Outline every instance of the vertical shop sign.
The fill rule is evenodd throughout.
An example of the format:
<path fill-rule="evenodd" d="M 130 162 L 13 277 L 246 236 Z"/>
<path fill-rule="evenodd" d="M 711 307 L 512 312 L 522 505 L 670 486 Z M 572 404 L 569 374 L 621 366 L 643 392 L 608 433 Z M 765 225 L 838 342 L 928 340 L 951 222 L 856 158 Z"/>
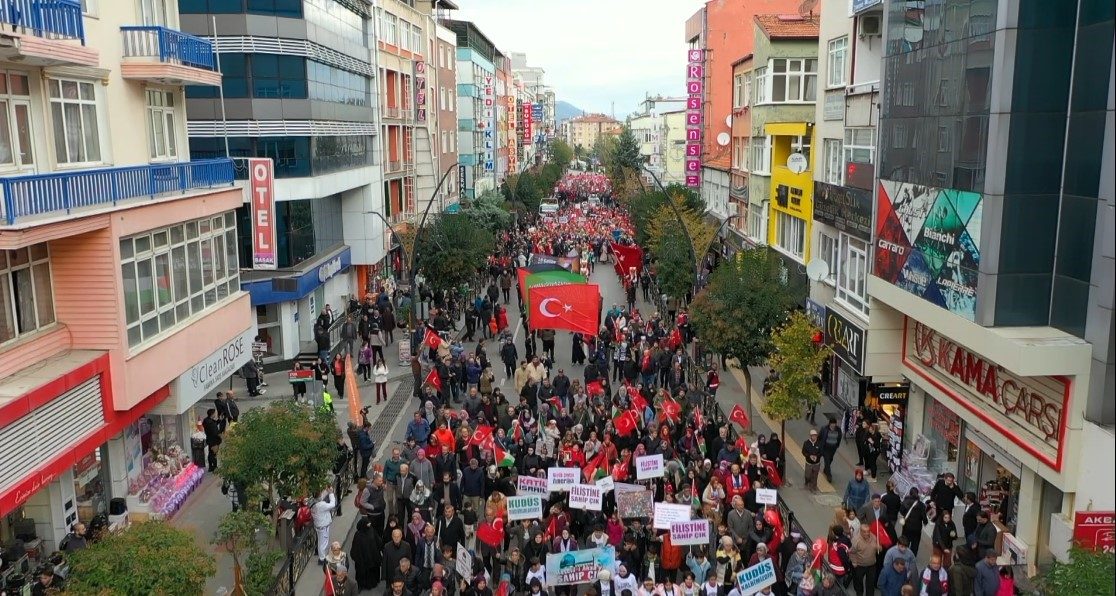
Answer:
<path fill-rule="evenodd" d="M 249 187 L 250 193 L 253 242 L 253 268 L 272 270 L 277 268 L 275 215 L 274 174 L 273 162 L 271 158 L 252 158 L 248 160 L 250 183 Z"/>
<path fill-rule="evenodd" d="M 522 128 L 522 143 L 529 146 L 532 142 L 533 136 L 532 130 L 533 118 L 532 103 L 524 103 L 523 105 L 521 122 Z"/>
<path fill-rule="evenodd" d="M 490 173 L 495 171 L 495 114 L 496 110 L 495 87 L 495 76 L 490 74 L 483 74 L 482 96 L 483 108 L 482 112 L 484 152 L 484 171 Z"/>
<path fill-rule="evenodd" d="M 688 54 L 687 77 L 687 100 L 685 117 L 686 133 L 685 156 L 685 182 L 687 187 L 701 187 L 702 113 L 704 98 L 704 49 L 689 49 Z"/>
<path fill-rule="evenodd" d="M 415 62 L 414 69 L 415 93 L 416 117 L 416 121 L 421 122 L 425 122 L 427 117 L 427 104 L 426 65 L 424 61 L 420 60 Z"/>

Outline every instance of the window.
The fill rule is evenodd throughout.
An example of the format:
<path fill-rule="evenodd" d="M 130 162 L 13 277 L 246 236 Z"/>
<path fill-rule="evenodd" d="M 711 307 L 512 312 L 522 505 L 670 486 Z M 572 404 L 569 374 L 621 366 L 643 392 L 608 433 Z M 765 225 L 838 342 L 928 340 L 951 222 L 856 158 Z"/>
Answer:
<path fill-rule="evenodd" d="M 0 167 L 7 166 L 17 168 L 29 167 L 34 165 L 29 88 L 29 82 L 26 74 L 0 72 Z"/>
<path fill-rule="evenodd" d="M 743 75 L 744 77 L 744 87 L 742 101 L 743 99 L 743 105 L 747 106 L 751 103 L 752 93 L 752 77 L 751 73 L 747 73 Z"/>
<path fill-rule="evenodd" d="M 371 80 L 366 76 L 337 68 L 319 62 L 307 60 L 305 66 L 307 74 L 307 90 L 309 99 L 356 106 L 368 106 L 371 89 Z M 292 70 L 298 72 L 299 66 L 292 66 Z"/>
<path fill-rule="evenodd" d="M 775 245 L 791 256 L 800 260 L 803 258 L 805 245 L 805 221 L 782 211 L 775 211 L 776 221 L 776 234 Z"/>
<path fill-rule="evenodd" d="M 250 66 L 252 96 L 258 98 L 307 98 L 307 88 L 306 59 L 301 56 L 291 56 L 271 54 L 252 54 L 248 62 Z"/>
<path fill-rule="evenodd" d="M 410 33 L 411 35 L 411 46 L 413 51 L 417 53 L 423 53 L 422 34 L 422 29 L 417 25 L 412 25 Z"/>
<path fill-rule="evenodd" d="M 768 102 L 768 88 L 769 78 L 766 67 L 755 68 L 754 74 L 755 78 L 755 104 L 759 104 Z"/>
<path fill-rule="evenodd" d="M 841 248 L 839 265 L 837 273 L 837 285 L 835 297 L 854 311 L 867 315 L 869 303 L 866 289 L 868 270 L 868 244 L 864 241 L 846 234 L 841 234 Z"/>
<path fill-rule="evenodd" d="M 0 311 L 0 342 L 5 342 L 33 332 L 55 322 L 49 252 L 47 243 L 40 243 L 27 248 L 15 250 L 0 251 L 0 298 L 4 302 Z"/>
<path fill-rule="evenodd" d="M 747 142 L 746 137 L 733 137 L 732 156 L 732 168 L 740 170 L 746 170 L 747 168 L 746 162 L 747 148 Z"/>
<path fill-rule="evenodd" d="M 749 165 L 752 172 L 763 175 L 770 175 L 771 161 L 771 138 L 766 137 L 752 137 L 749 153 L 750 153 Z"/>
<path fill-rule="evenodd" d="M 824 146 L 825 156 L 824 181 L 827 183 L 839 186 L 843 185 L 843 174 L 844 168 L 842 148 L 842 143 L 840 139 L 824 139 Z"/>
<path fill-rule="evenodd" d="M 839 239 L 824 232 L 819 231 L 818 238 L 818 250 L 816 256 L 824 261 L 828 266 L 828 275 L 823 281 L 832 285 L 835 281 L 839 260 Z"/>
<path fill-rule="evenodd" d="M 174 94 L 168 91 L 149 89 L 146 92 L 149 127 L 149 146 L 151 159 L 156 160 L 174 159 L 177 155 Z"/>
<path fill-rule="evenodd" d="M 844 161 L 847 163 L 857 163 L 870 164 L 874 163 L 875 139 L 875 128 L 845 128 L 844 150 Z"/>
<path fill-rule="evenodd" d="M 407 21 L 399 19 L 398 23 L 399 29 L 399 47 L 403 50 L 412 50 L 411 42 L 412 40 L 411 33 L 411 29 L 412 25 Z"/>
<path fill-rule="evenodd" d="M 443 154 L 448 153 L 448 135 L 445 131 L 440 133 L 441 147 L 441 153 Z"/>
<path fill-rule="evenodd" d="M 186 325 L 189 320 L 206 309 L 223 301 L 239 290 L 239 274 L 237 250 L 236 219 L 233 211 L 122 239 L 120 243 L 121 269 L 128 340 L 129 346 L 134 347 L 172 329 Z"/>
<path fill-rule="evenodd" d="M 764 209 L 762 204 L 756 203 L 749 203 L 748 226 L 748 236 L 760 244 L 765 244 L 766 234 L 766 228 L 764 220 Z"/>
<path fill-rule="evenodd" d="M 168 11 L 166 5 L 166 0 L 140 0 L 140 7 L 142 24 L 150 26 L 167 26 L 170 24 L 167 18 Z"/>
<path fill-rule="evenodd" d="M 848 48 L 848 37 L 846 36 L 829 41 L 828 46 L 827 81 L 827 87 L 837 87 L 846 85 L 846 75 Z"/>
<path fill-rule="evenodd" d="M 815 102 L 817 93 L 816 85 L 817 81 L 817 59 L 772 59 L 771 64 L 771 102 Z"/>
<path fill-rule="evenodd" d="M 398 40 L 397 35 L 398 19 L 395 15 L 385 12 L 381 12 L 381 37 L 383 42 L 390 45 L 398 45 Z"/>
<path fill-rule="evenodd" d="M 745 76 L 744 74 L 734 74 L 733 95 L 733 108 L 739 108 L 745 105 L 745 86 L 744 82 Z"/>
<path fill-rule="evenodd" d="M 97 162 L 101 161 L 98 117 L 94 83 L 84 81 L 60 79 L 48 79 L 48 83 L 56 156 L 58 164 L 75 164 Z"/>

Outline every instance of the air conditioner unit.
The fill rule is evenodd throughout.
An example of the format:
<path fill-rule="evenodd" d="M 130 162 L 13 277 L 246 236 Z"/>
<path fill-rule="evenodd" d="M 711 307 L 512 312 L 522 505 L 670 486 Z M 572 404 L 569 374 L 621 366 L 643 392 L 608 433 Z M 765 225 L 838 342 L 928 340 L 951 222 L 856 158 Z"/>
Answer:
<path fill-rule="evenodd" d="M 878 14 L 870 14 L 860 17 L 859 22 L 859 36 L 862 38 L 876 36 L 881 36 L 882 22 L 882 15 Z"/>

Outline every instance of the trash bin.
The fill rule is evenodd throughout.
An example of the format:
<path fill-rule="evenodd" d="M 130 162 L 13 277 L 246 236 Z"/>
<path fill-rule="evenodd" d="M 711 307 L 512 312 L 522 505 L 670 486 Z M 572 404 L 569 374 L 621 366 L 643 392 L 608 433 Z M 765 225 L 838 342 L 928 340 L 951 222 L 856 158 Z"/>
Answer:
<path fill-rule="evenodd" d="M 207 456 L 206 451 L 207 447 L 204 438 L 191 438 L 191 457 L 194 464 L 199 467 L 204 468 L 207 466 L 206 459 Z"/>

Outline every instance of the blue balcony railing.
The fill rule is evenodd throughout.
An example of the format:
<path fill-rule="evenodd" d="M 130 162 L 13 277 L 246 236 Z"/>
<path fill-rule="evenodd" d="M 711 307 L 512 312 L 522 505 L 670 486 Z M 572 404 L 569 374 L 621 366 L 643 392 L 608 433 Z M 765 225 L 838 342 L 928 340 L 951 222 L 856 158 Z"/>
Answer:
<path fill-rule="evenodd" d="M 44 174 L 0 177 L 0 189 L 3 193 L 3 215 L 7 225 L 14 225 L 20 217 L 60 213 L 69 213 L 75 209 L 111 205 L 115 206 L 119 201 L 144 197 L 155 197 L 192 190 L 232 185 L 234 178 L 233 160 L 226 158 L 184 162 L 109 168 L 101 168 Z"/>
<path fill-rule="evenodd" d="M 158 57 L 160 62 L 181 64 L 187 66 L 209 70 L 215 70 L 215 59 L 212 41 L 161 26 L 125 26 L 121 28 L 124 39 L 124 57 Z"/>
<path fill-rule="evenodd" d="M 83 46 L 85 42 L 82 8 L 79 0 L 0 0 L 0 23 L 10 25 L 18 32 L 28 32 L 39 37 L 55 39 L 69 39 L 80 40 Z"/>

